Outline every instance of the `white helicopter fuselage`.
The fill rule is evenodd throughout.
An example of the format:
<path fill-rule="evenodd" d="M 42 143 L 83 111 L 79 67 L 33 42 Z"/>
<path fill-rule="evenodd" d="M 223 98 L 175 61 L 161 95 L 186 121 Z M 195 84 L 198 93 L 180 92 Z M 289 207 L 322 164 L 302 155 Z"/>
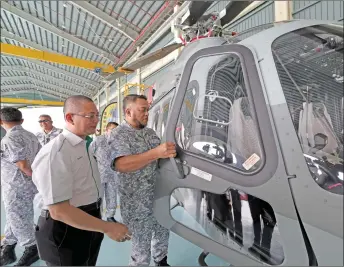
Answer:
<path fill-rule="evenodd" d="M 160 95 L 152 105 L 149 126 L 153 124 L 153 115 L 168 102 L 170 111 L 166 122 L 162 117 L 157 125 L 165 125 L 159 131 L 163 141 L 172 141 L 178 144 L 178 160 L 164 160 L 160 162 L 160 176 L 157 182 L 155 208 L 155 215 L 160 223 L 177 234 L 235 265 L 264 264 L 241 246 L 231 240 L 227 233 L 211 229 L 212 221 L 201 215 L 204 204 L 204 192 L 210 192 L 214 194 L 225 194 L 230 187 L 263 200 L 271 205 L 276 216 L 281 246 L 283 254 L 277 261 L 268 264 L 287 265 L 320 265 L 343 266 L 343 174 L 338 170 L 320 183 L 322 170 L 316 169 L 315 174 L 309 170 L 319 167 L 318 160 L 324 158 L 327 165 L 343 168 L 343 156 L 337 155 L 343 151 L 343 140 L 337 137 L 342 126 L 343 114 L 336 108 L 343 100 L 343 91 L 337 88 L 342 87 L 343 69 L 338 62 L 343 64 L 343 55 L 325 47 L 312 49 L 327 59 L 316 60 L 317 54 L 304 61 L 304 66 L 298 63 L 298 55 L 310 45 L 306 30 L 304 36 L 301 29 L 310 29 L 311 35 L 322 31 L 321 25 L 344 28 L 324 21 L 291 21 L 270 28 L 247 38 L 235 44 L 230 44 L 227 39 L 220 37 L 211 37 L 198 40 L 186 45 L 175 62 L 169 70 L 156 84 L 156 92 L 168 92 Z M 233 110 L 237 99 L 225 96 L 216 87 L 216 80 L 210 90 L 208 73 L 222 64 L 232 55 L 240 59 L 247 94 L 239 97 L 249 99 L 251 122 L 257 128 L 260 145 L 259 160 L 264 163 L 248 176 L 241 170 L 219 164 L 186 147 L 196 140 L 193 136 L 200 136 L 201 141 L 209 124 L 225 128 L 233 122 L 236 114 L 230 111 L 230 121 L 202 116 L 198 117 L 200 110 L 204 111 L 207 105 L 215 105 L 214 99 L 230 103 Z M 183 103 L 187 103 L 186 93 L 196 82 L 198 92 L 193 103 L 191 137 L 187 140 L 177 141 L 181 120 L 179 116 L 183 111 Z M 205 229 L 206 234 L 197 232 L 187 227 L 173 217 L 169 210 L 171 193 L 188 213 Z M 307 65 L 308 60 L 313 60 L 321 65 L 325 72 L 331 67 L 334 71 L 333 75 L 319 78 L 317 90 L 313 84 L 317 82 L 312 65 Z M 322 107 L 323 117 L 308 110 L 317 105 Z M 318 138 L 325 135 L 326 139 L 321 149 L 315 149 Z M 293 49 L 294 38 L 298 38 L 305 43 Z M 299 93 L 301 98 L 294 101 L 290 95 Z M 308 78 L 296 77 L 298 72 L 305 76 L 310 73 Z M 208 95 L 210 91 L 216 95 L 212 100 Z M 219 79 L 217 75 L 215 71 L 211 79 Z M 295 108 L 296 102 L 301 104 L 301 109 Z M 207 136 L 207 140 L 215 140 L 214 136 Z M 224 104 L 222 112 L 227 112 Z M 246 127 L 243 135 L 248 134 Z M 327 83 L 329 88 L 323 88 Z M 334 53 L 333 59 L 330 53 Z"/>

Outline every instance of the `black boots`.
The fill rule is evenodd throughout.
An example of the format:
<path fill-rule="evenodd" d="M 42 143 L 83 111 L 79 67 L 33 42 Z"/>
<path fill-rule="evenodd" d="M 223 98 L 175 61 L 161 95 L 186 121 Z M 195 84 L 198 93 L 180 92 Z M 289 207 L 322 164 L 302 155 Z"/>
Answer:
<path fill-rule="evenodd" d="M 15 266 L 29 266 L 35 262 L 39 260 L 38 250 L 36 245 L 32 245 L 34 246 L 26 247 L 24 252 L 22 256 L 18 262 Z M 1 246 L 1 258 L 0 260 L 1 266 L 8 265 L 16 261 L 16 257 L 15 250 L 16 244 L 12 245 L 7 245 Z"/>
<path fill-rule="evenodd" d="M 16 244 L 12 245 L 7 245 L 1 246 L 1 251 L 0 266 L 8 265 L 16 261 L 17 258 L 16 257 L 15 250 Z"/>
<path fill-rule="evenodd" d="M 35 245 L 33 245 L 29 247 L 25 247 L 25 250 L 22 256 L 18 262 L 15 266 L 29 266 L 35 262 L 39 260 L 39 256 L 37 246 Z"/>
<path fill-rule="evenodd" d="M 155 262 L 155 266 L 170 266 L 167 262 L 167 256 L 166 256 L 159 262 Z"/>

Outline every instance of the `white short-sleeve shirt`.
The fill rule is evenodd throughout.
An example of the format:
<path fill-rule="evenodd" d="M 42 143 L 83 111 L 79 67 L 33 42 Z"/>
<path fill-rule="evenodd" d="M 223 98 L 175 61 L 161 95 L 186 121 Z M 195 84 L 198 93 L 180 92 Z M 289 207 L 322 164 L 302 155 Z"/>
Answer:
<path fill-rule="evenodd" d="M 37 155 L 32 165 L 33 174 L 32 179 L 38 190 L 43 202 L 43 208 L 47 209 L 47 206 L 69 200 L 70 204 L 76 207 L 90 204 L 95 202 L 103 196 L 97 162 L 90 148 L 87 152 L 86 141 L 69 131 L 65 129 L 62 133 L 43 147 Z"/>

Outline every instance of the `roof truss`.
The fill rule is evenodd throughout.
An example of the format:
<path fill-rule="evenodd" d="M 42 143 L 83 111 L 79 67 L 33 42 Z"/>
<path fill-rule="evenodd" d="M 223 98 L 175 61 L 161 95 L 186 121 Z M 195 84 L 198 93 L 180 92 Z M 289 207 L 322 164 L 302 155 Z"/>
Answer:
<path fill-rule="evenodd" d="M 68 33 L 59 29 L 52 25 L 31 15 L 24 11 L 19 9 L 14 6 L 9 4 L 4 1 L 1 1 L 1 8 L 25 20 L 51 32 L 54 34 L 59 36 L 75 44 L 85 48 L 94 53 L 107 58 L 113 62 L 117 62 L 118 58 L 110 53 L 99 48 L 87 42 Z"/>
<path fill-rule="evenodd" d="M 126 22 L 122 21 L 121 22 L 115 19 L 86 1 L 69 1 L 71 4 L 83 10 L 92 15 L 103 22 L 104 23 L 115 29 L 133 41 L 139 36 L 138 32 L 130 28 L 128 24 Z"/>
<path fill-rule="evenodd" d="M 38 71 L 36 71 L 26 67 L 17 67 L 7 68 L 7 65 L 5 69 L 6 70 L 24 72 L 28 74 L 34 74 L 40 77 L 44 78 L 48 81 L 52 81 L 56 84 L 62 84 L 68 88 L 72 87 L 81 91 L 85 91 L 90 94 L 94 93 L 94 90 L 92 90 L 86 87 L 81 87 L 77 85 L 71 84 L 70 83 L 63 80 L 54 78 L 43 73 Z M 9 81 L 14 80 L 12 81 L 16 81 L 19 79 L 24 79 L 28 77 L 34 78 L 36 78 L 29 75 L 30 76 L 18 76 L 8 77 L 2 76 L 1 80 L 4 81 L 8 80 Z"/>

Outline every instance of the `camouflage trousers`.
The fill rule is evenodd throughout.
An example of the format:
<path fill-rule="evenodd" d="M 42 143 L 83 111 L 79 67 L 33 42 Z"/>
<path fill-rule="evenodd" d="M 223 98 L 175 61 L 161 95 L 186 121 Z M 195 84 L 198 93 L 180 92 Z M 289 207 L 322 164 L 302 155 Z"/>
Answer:
<path fill-rule="evenodd" d="M 168 251 L 169 231 L 158 223 L 153 214 L 152 198 L 145 200 L 139 197 L 138 198 L 126 197 L 120 196 L 121 206 L 121 214 L 124 224 L 128 227 L 132 234 L 132 247 L 131 258 L 128 266 L 149 266 L 152 256 L 155 262 L 159 262 L 166 256 Z"/>
<path fill-rule="evenodd" d="M 5 227 L 5 236 L 1 243 L 4 245 L 12 245 L 17 243 L 21 246 L 28 247 L 35 244 L 34 217 L 33 200 L 36 192 L 32 190 L 25 188 L 9 188 L 2 186 L 2 193 L 5 211 L 6 220 Z"/>
<path fill-rule="evenodd" d="M 103 183 L 104 195 L 104 197 L 106 205 L 106 212 L 105 214 L 106 218 L 114 217 L 116 212 L 117 206 L 117 184 L 115 180 L 114 179 L 110 179 L 109 182 Z"/>

